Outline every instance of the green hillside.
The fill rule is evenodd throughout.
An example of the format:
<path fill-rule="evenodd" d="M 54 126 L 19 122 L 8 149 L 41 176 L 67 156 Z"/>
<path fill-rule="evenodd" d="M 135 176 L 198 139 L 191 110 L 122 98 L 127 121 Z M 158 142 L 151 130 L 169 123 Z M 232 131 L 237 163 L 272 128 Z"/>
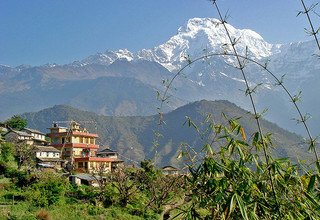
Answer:
<path fill-rule="evenodd" d="M 241 117 L 240 121 L 248 137 L 257 130 L 252 114 L 227 101 L 207 101 L 203 100 L 186 105 L 164 115 L 163 119 L 165 123 L 158 125 L 159 118 L 158 115 L 143 117 L 123 117 L 103 116 L 91 112 L 79 110 L 65 105 L 59 105 L 33 113 L 26 113 L 22 115 L 28 120 L 29 127 L 39 129 L 47 133 L 46 128 L 50 127 L 53 121 L 64 121 L 68 120 L 85 121 L 93 121 L 96 123 L 83 123 L 84 127 L 88 128 L 90 132 L 95 132 L 99 134 L 99 143 L 102 147 L 107 145 L 114 149 L 127 158 L 137 161 L 143 160 L 145 158 L 154 158 L 157 154 L 157 161 L 162 165 L 170 164 L 179 166 L 179 162 L 176 158 L 181 143 L 187 143 L 191 146 L 199 150 L 207 140 L 209 135 L 200 136 L 193 127 L 189 127 L 184 124 L 187 116 L 200 126 L 200 130 L 204 130 L 207 125 L 201 123 L 207 114 L 211 114 L 213 123 L 225 123 L 221 113 L 226 114 L 228 118 L 235 117 Z M 275 124 L 262 120 L 263 132 L 272 132 L 273 142 L 276 147 L 273 153 L 276 156 L 288 157 L 294 159 L 303 159 L 308 160 L 312 156 L 306 151 L 306 147 L 302 145 L 302 138 L 279 127 Z M 155 141 L 160 144 L 155 148 Z M 160 132 L 160 136 L 154 134 Z"/>

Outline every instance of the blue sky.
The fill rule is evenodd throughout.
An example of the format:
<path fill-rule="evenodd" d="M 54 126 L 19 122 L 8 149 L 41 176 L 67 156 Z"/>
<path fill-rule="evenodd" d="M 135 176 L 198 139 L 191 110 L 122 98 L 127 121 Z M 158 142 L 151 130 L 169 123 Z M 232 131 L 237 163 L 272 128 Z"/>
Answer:
<path fill-rule="evenodd" d="M 66 64 L 76 60 L 80 60 L 92 54 L 103 52 L 108 49 L 113 50 L 126 48 L 133 52 L 137 51 L 143 48 L 151 48 L 163 43 L 176 33 L 178 28 L 193 17 L 218 17 L 209 0 L 27 0 L 0 0 L 0 64 L 15 66 L 22 64 L 39 65 L 50 63 Z M 306 18 L 302 16 L 295 17 L 301 7 L 299 0 L 219 0 L 219 5 L 223 13 L 229 12 L 229 23 L 237 28 L 248 28 L 256 31 L 267 41 L 271 43 L 285 43 L 308 39 L 303 28 L 307 27 Z"/>

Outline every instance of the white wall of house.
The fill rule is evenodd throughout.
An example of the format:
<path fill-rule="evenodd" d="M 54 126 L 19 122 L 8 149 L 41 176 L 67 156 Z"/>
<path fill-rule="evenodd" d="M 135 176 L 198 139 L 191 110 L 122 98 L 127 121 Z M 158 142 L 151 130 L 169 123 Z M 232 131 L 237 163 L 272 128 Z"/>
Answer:
<path fill-rule="evenodd" d="M 38 134 L 36 133 L 31 133 L 32 136 L 36 139 L 45 141 L 45 135 Z"/>
<path fill-rule="evenodd" d="M 36 156 L 40 158 L 58 158 L 60 157 L 60 153 L 56 152 L 36 152 Z"/>

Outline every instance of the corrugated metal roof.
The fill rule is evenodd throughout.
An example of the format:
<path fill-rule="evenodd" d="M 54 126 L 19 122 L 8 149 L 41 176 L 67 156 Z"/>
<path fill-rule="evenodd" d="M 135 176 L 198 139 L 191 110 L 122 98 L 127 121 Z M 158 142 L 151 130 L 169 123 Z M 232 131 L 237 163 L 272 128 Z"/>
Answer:
<path fill-rule="evenodd" d="M 45 134 L 38 130 L 29 128 L 25 128 L 21 130 L 31 131 L 29 132 L 40 134 L 45 135 Z"/>
<path fill-rule="evenodd" d="M 92 181 L 102 178 L 99 176 L 95 176 L 91 174 L 84 173 L 80 173 L 78 174 L 72 175 L 70 176 L 75 177 L 83 180 Z"/>
<path fill-rule="evenodd" d="M 10 130 L 9 132 L 4 135 L 6 135 L 12 132 L 18 134 L 20 136 L 24 136 L 31 137 L 33 136 L 25 132 L 21 131 L 14 130 Z"/>
<path fill-rule="evenodd" d="M 37 151 L 44 152 L 61 152 L 59 150 L 53 147 L 47 146 L 37 146 L 36 149 Z"/>

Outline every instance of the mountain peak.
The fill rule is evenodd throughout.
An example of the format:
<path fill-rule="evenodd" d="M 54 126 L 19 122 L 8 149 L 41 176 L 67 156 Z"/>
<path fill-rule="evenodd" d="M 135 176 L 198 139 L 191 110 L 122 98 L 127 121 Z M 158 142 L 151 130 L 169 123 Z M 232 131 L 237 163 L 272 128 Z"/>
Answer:
<path fill-rule="evenodd" d="M 190 31 L 196 31 L 200 29 L 198 28 L 211 28 L 220 24 L 220 22 L 218 19 L 212 18 L 192 18 L 188 20 L 188 22 L 184 26 L 179 28 L 179 31 L 185 31 L 183 32 Z"/>
<path fill-rule="evenodd" d="M 132 61 L 135 55 L 128 50 L 126 49 L 119 49 L 118 51 L 114 51 L 108 50 L 103 53 L 98 53 L 94 55 L 92 55 L 81 61 L 81 65 L 96 64 L 109 65 L 113 63 L 116 60 L 120 59 L 124 59 L 128 61 Z"/>
<path fill-rule="evenodd" d="M 212 18 L 192 18 L 183 26 L 178 29 L 178 33 L 163 44 L 150 50 L 143 50 L 138 53 L 138 57 L 144 59 L 155 61 L 161 64 L 171 71 L 175 71 L 181 68 L 186 61 L 185 56 L 187 55 L 193 58 L 200 57 L 205 49 L 206 53 L 217 52 L 223 52 L 232 48 L 224 46 L 226 45 L 231 45 L 224 27 L 218 19 Z M 248 29 L 237 29 L 229 24 L 225 24 L 232 39 L 236 39 L 238 41 L 236 47 L 239 54 L 244 55 L 248 52 L 250 58 L 259 59 L 269 56 L 272 54 L 273 45 L 266 42 L 263 39 L 258 33 Z"/>
<path fill-rule="evenodd" d="M 92 64 L 96 64 L 109 65 L 119 59 L 123 59 L 130 61 L 141 59 L 143 60 L 154 61 L 165 67 L 170 71 L 175 71 L 181 68 L 186 62 L 185 58 L 187 55 L 194 58 L 204 55 L 202 51 L 206 50 L 206 53 L 217 52 L 225 52 L 225 45 L 230 43 L 224 27 L 218 19 L 212 18 L 200 18 L 196 17 L 190 19 L 182 26 L 178 30 L 177 34 L 173 36 L 166 42 L 152 49 L 144 49 L 134 54 L 126 49 L 120 49 L 116 51 L 112 51 L 108 50 L 103 53 L 99 53 L 90 56 L 80 62 L 81 66 Z M 260 59 L 261 58 L 266 57 L 272 54 L 273 45 L 266 42 L 263 39 L 258 33 L 248 29 L 238 29 L 228 24 L 226 24 L 228 30 L 232 38 L 238 40 L 238 42 L 236 46 L 239 54 L 245 55 L 248 50 L 250 58 Z"/>

